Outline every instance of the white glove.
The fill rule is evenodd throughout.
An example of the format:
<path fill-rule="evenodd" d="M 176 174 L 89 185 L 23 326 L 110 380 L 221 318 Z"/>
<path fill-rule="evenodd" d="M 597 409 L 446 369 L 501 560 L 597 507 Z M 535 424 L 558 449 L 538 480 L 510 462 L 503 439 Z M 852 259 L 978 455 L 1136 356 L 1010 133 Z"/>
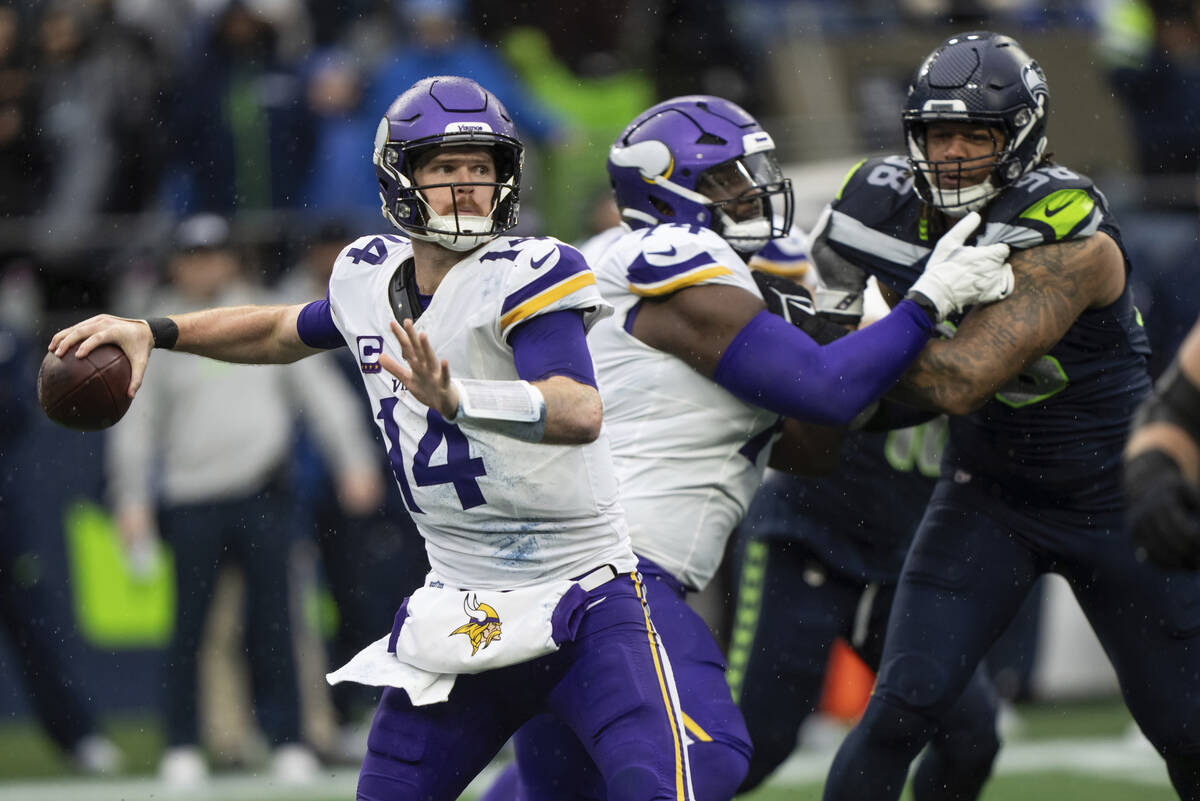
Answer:
<path fill-rule="evenodd" d="M 1012 293 L 1014 278 L 1011 266 L 1006 261 L 1009 254 L 1009 246 L 1002 243 L 983 246 L 970 246 L 963 244 L 982 220 L 978 212 L 970 212 L 941 237 L 929 258 L 922 276 L 912 285 L 910 292 L 918 292 L 930 300 L 936 308 L 938 322 L 970 305 L 999 301 Z"/>

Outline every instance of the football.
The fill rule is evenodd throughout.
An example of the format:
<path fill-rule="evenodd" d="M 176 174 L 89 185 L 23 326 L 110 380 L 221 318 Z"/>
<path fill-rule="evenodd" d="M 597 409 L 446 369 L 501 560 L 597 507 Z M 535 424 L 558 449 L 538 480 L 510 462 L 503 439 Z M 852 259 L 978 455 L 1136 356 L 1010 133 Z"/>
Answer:
<path fill-rule="evenodd" d="M 100 430 L 112 426 L 127 412 L 131 401 L 127 392 L 131 375 L 131 364 L 124 352 L 115 345 L 104 344 L 94 348 L 84 359 L 77 359 L 73 349 L 61 358 L 49 351 L 43 361 L 37 378 L 37 392 L 41 407 L 51 420 L 70 429 L 85 431 Z"/>

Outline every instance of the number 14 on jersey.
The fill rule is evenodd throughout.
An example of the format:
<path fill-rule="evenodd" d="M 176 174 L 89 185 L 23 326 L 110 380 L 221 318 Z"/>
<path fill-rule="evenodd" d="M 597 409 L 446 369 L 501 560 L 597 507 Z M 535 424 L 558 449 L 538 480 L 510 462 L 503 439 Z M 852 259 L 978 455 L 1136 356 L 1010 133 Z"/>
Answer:
<path fill-rule="evenodd" d="M 414 482 L 421 487 L 448 484 L 453 485 L 463 509 L 468 509 L 487 503 L 476 479 L 487 474 L 482 458 L 470 456 L 469 441 L 458 426 L 445 420 L 435 409 L 429 409 L 426 414 L 427 428 L 412 458 L 411 470 Z M 405 455 L 402 451 L 398 425 L 393 417 L 398 398 L 390 397 L 381 399 L 376 417 L 381 421 L 388 444 L 389 461 L 407 507 L 412 514 L 424 514 L 414 500 L 405 467 Z M 442 443 L 446 442 L 446 463 L 438 465 L 431 464 L 430 459 Z"/>

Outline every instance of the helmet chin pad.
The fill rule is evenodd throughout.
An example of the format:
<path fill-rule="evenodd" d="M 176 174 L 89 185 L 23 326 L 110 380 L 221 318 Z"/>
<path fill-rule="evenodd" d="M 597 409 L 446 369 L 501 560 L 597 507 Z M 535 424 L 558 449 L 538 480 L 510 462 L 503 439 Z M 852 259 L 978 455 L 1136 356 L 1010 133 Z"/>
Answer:
<path fill-rule="evenodd" d="M 737 222 L 733 221 L 724 211 L 717 210 L 714 228 L 738 253 L 754 253 L 761 249 L 773 238 L 777 236 L 773 228 L 772 221 L 763 216 Z"/>
<path fill-rule="evenodd" d="M 926 176 L 929 183 L 928 191 L 933 205 L 943 212 L 954 217 L 961 217 L 973 211 L 977 211 L 983 208 L 999 191 L 990 177 L 974 185 L 958 189 L 946 190 L 936 188 L 935 183 Z"/>
<path fill-rule="evenodd" d="M 494 224 L 491 216 L 459 215 L 437 215 L 430 210 L 425 232 L 417 237 L 428 241 L 432 241 L 454 251 L 464 251 L 472 249 L 489 241 L 497 235 L 494 231 Z"/>

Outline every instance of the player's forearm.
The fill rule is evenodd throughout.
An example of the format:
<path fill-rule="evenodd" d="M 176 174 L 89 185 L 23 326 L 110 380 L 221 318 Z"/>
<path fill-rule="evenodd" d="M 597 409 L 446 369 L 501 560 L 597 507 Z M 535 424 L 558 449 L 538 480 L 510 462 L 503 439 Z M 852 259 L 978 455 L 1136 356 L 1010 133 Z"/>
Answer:
<path fill-rule="evenodd" d="M 890 399 L 928 411 L 951 414 L 967 414 L 985 403 L 1007 380 L 1007 375 L 989 374 L 976 368 L 977 353 L 968 348 L 954 346 L 955 340 L 931 341 L 895 387 L 886 394 Z"/>
<path fill-rule="evenodd" d="M 1014 292 L 1004 301 L 974 308 L 963 320 L 953 339 L 931 342 L 907 371 L 895 399 L 924 408 L 957 415 L 970 413 L 990 400 L 993 395 L 1054 346 L 1089 306 L 1112 303 L 1120 293 L 1123 282 L 1123 261 L 1118 248 L 1107 235 L 1098 234 L 1086 239 L 1041 246 L 1014 253 L 1010 259 L 1016 278 Z"/>
<path fill-rule="evenodd" d="M 598 438 L 602 423 L 602 405 L 600 396 L 596 389 L 563 376 L 552 376 L 548 379 L 532 382 L 543 395 L 546 405 L 546 419 L 544 432 L 541 442 L 545 444 L 586 444 Z"/>
<path fill-rule="evenodd" d="M 1134 418 L 1133 428 L 1126 450 L 1126 461 L 1148 451 L 1159 450 L 1171 457 L 1186 477 L 1193 482 L 1200 481 L 1200 380 L 1196 379 L 1200 363 L 1200 324 L 1194 326 L 1170 366 L 1157 381 L 1152 392 L 1140 405 Z"/>
<path fill-rule="evenodd" d="M 179 328 L 179 337 L 173 349 L 228 362 L 260 364 L 292 362 L 319 351 L 304 344 L 296 331 L 296 320 L 301 306 L 239 306 L 212 309 L 170 316 Z"/>
<path fill-rule="evenodd" d="M 1147 425 L 1134 431 L 1127 445 L 1125 456 L 1127 461 L 1150 450 L 1160 450 L 1169 456 L 1179 467 L 1184 476 L 1192 482 L 1200 482 L 1200 448 L 1184 429 L 1179 426 L 1162 422 Z"/>
<path fill-rule="evenodd" d="M 1176 358 L 1183 373 L 1193 385 L 1200 387 L 1200 319 L 1194 325 L 1182 344 L 1177 354 Z"/>
<path fill-rule="evenodd" d="M 827 345 L 819 346 L 803 333 L 770 312 L 762 311 L 734 338 L 713 375 L 714 381 L 742 400 L 793 419 L 834 426 L 847 426 L 861 411 L 889 388 L 923 348 L 933 327 L 928 317 L 910 301 L 905 301 L 882 320 Z"/>

